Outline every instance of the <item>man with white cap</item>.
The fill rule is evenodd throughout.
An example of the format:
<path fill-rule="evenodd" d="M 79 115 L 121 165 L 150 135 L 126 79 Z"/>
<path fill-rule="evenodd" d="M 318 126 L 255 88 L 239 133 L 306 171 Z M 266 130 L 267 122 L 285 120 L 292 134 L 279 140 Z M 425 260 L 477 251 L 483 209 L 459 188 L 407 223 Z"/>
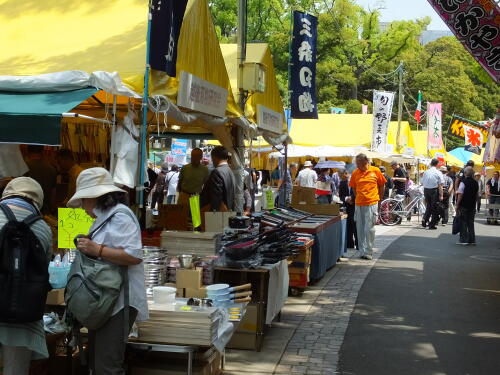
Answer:
<path fill-rule="evenodd" d="M 31 360 L 48 358 L 49 354 L 47 349 L 44 328 L 42 318 L 46 295 L 45 291 L 45 297 L 41 296 L 43 301 L 39 304 L 33 300 L 33 295 L 29 299 L 29 303 L 23 304 L 21 299 L 17 301 L 17 307 L 26 310 L 42 311 L 38 320 L 21 323 L 13 323 L 0 320 L 0 349 L 3 353 L 3 375 L 29 375 Z M 4 206 L 0 211 L 0 228 L 3 235 L 8 220 L 5 208 L 19 221 L 23 221 L 31 216 L 34 220 L 29 227 L 36 238 L 44 253 L 39 257 L 34 256 L 31 248 L 29 253 L 31 264 L 31 270 L 36 266 L 43 270 L 48 270 L 48 264 L 51 257 L 52 243 L 52 237 L 51 228 L 41 219 L 31 215 L 40 215 L 40 210 L 43 206 L 44 196 L 42 188 L 34 179 L 27 177 L 18 177 L 9 182 L 3 192 L 0 205 Z M 4 263 L 13 258 L 13 254 L 2 254 L 8 250 L 1 244 L 5 241 L 10 239 L 4 239 L 0 245 L 0 276 L 2 283 L 0 290 L 2 297 L 2 303 L 0 307 L 0 316 L 4 315 L 8 306 L 5 296 L 12 293 L 8 285 L 13 285 L 5 281 L 13 277 L 8 265 Z M 21 252 L 26 253 L 29 249 L 22 248 Z M 47 293 L 49 289 L 47 273 Z M 44 294 L 42 290 L 40 294 Z"/>
<path fill-rule="evenodd" d="M 312 168 L 313 165 L 311 161 L 307 160 L 304 164 L 304 169 L 301 170 L 298 174 L 296 180 L 298 186 L 304 187 L 315 188 L 318 178 L 317 174 Z"/>
<path fill-rule="evenodd" d="M 91 238 L 77 238 L 77 249 L 87 256 L 101 259 L 114 264 L 127 267 L 129 300 L 128 310 L 129 320 L 125 321 L 127 314 L 124 293 L 125 285 L 122 284 L 120 295 L 107 322 L 97 330 L 89 330 L 89 363 L 93 374 L 110 374 L 125 375 L 123 366 L 125 349 L 124 328 L 127 324 L 130 329 L 134 321 L 143 321 L 148 319 L 147 299 L 146 295 L 144 267 L 142 263 L 142 247 L 140 227 L 138 222 L 132 211 L 125 205 L 127 197 L 126 192 L 114 185 L 113 179 L 109 172 L 102 168 L 90 168 L 81 172 L 77 180 L 76 193 L 68 202 L 67 206 L 73 208 L 83 208 L 88 215 L 96 219 L 90 228 Z"/>

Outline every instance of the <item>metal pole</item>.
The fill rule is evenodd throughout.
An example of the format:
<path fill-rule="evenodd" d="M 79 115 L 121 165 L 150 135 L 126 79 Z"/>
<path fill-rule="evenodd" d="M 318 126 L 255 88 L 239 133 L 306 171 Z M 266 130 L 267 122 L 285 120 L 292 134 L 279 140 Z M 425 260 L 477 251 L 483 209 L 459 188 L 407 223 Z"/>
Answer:
<path fill-rule="evenodd" d="M 113 114 L 112 118 L 111 139 L 110 160 L 110 173 L 113 174 L 114 172 L 115 146 L 114 139 L 116 128 L 116 116 L 117 100 L 117 96 L 113 94 Z"/>
<path fill-rule="evenodd" d="M 149 2 L 148 15 L 147 40 L 146 41 L 146 59 L 144 79 L 144 87 L 142 105 L 142 124 L 140 134 L 140 156 L 139 160 L 140 164 L 140 169 L 139 180 L 137 185 L 138 195 L 138 205 L 141 211 L 145 208 L 144 203 L 144 193 L 145 171 L 146 153 L 147 147 L 146 143 L 147 137 L 147 122 L 148 106 L 149 84 L 150 69 L 149 56 L 150 49 L 151 27 L 152 19 L 151 6 L 151 2 Z M 143 212 L 141 216 L 141 224 L 145 224 L 145 212 Z"/>
<path fill-rule="evenodd" d="M 399 85 L 398 106 L 398 126 L 397 131 L 396 148 L 396 152 L 399 153 L 400 151 L 401 146 L 400 142 L 401 124 L 403 109 L 403 68 L 404 64 L 401 60 L 398 70 L 399 68 Z"/>
<path fill-rule="evenodd" d="M 246 59 L 246 37 L 247 27 L 246 23 L 247 11 L 247 0 L 239 0 L 238 5 L 238 23 L 237 38 L 238 86 L 238 102 L 244 117 L 245 113 L 245 106 L 246 98 L 245 91 L 243 87 L 243 70 Z M 244 148 L 244 139 L 243 130 L 239 127 L 237 127 L 234 132 L 235 142 L 235 149 L 242 165 L 238 178 L 236 180 L 236 211 L 242 212 L 244 208 L 243 188 Z"/>

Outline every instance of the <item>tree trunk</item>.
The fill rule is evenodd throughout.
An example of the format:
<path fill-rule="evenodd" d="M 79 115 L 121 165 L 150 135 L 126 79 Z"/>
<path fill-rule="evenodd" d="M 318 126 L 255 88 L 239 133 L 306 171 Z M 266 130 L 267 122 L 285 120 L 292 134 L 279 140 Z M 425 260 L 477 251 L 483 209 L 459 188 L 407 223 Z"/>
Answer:
<path fill-rule="evenodd" d="M 351 88 L 350 99 L 357 100 L 358 98 L 358 82 L 356 81 L 352 86 Z"/>

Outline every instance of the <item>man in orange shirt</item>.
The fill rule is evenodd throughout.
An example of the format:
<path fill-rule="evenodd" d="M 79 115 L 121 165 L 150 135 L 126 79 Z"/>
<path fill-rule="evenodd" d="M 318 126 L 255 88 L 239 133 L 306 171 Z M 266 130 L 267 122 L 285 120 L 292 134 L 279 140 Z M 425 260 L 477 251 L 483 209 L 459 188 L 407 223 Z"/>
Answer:
<path fill-rule="evenodd" d="M 355 159 L 357 167 L 352 174 L 349 186 L 352 187 L 355 193 L 355 210 L 354 219 L 356 224 L 358 239 L 358 246 L 362 259 L 372 260 L 372 256 L 375 237 L 375 224 L 377 220 L 378 212 L 378 203 L 384 194 L 386 180 L 378 168 L 369 165 L 368 157 L 364 154 L 358 154 Z"/>

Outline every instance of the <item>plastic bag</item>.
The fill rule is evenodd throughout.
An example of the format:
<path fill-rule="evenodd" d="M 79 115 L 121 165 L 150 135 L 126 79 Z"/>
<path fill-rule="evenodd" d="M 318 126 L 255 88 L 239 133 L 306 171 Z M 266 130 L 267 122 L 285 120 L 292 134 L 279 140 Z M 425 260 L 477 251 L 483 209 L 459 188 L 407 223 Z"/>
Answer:
<path fill-rule="evenodd" d="M 71 268 L 71 264 L 60 264 L 56 266 L 56 262 L 50 262 L 49 267 L 49 282 L 54 289 L 60 289 L 66 287 L 68 274 Z"/>

